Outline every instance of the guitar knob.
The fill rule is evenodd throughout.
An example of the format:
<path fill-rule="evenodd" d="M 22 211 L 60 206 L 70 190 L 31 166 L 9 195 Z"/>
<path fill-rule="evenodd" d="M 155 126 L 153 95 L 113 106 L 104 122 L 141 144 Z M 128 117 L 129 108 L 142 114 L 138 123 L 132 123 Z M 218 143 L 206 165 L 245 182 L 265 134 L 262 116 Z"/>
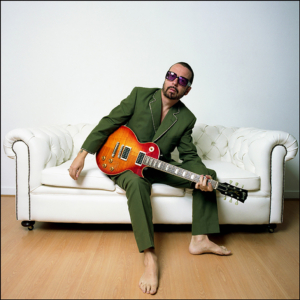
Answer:
<path fill-rule="evenodd" d="M 104 156 L 101 157 L 103 161 L 107 158 Z"/>
<path fill-rule="evenodd" d="M 113 161 L 113 159 L 109 159 L 109 162 L 112 163 Z"/>
<path fill-rule="evenodd" d="M 107 164 L 105 164 L 101 165 L 105 168 L 107 167 Z"/>
<path fill-rule="evenodd" d="M 110 171 L 113 171 L 115 169 L 112 167 L 111 166 Z"/>

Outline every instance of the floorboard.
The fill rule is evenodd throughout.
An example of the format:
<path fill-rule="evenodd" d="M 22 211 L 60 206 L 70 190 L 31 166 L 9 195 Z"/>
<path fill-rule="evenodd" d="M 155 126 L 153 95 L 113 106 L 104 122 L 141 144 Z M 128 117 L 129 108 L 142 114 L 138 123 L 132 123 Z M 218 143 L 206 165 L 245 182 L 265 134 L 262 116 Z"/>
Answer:
<path fill-rule="evenodd" d="M 158 294 L 152 296 L 142 293 L 138 286 L 139 279 L 143 272 L 143 255 L 138 252 L 131 225 L 105 224 L 72 224 L 36 222 L 33 232 L 21 226 L 21 222 L 16 220 L 13 196 L 1 196 L 1 299 L 146 299 L 150 298 L 169 299 L 299 299 L 299 201 L 285 200 L 284 222 L 278 225 L 274 233 L 269 233 L 264 226 L 245 226 L 221 225 L 221 233 L 209 236 L 211 240 L 230 249 L 234 253 L 228 257 L 206 254 L 197 256 L 189 254 L 188 247 L 191 238 L 190 225 L 155 225 L 155 242 L 160 270 Z"/>

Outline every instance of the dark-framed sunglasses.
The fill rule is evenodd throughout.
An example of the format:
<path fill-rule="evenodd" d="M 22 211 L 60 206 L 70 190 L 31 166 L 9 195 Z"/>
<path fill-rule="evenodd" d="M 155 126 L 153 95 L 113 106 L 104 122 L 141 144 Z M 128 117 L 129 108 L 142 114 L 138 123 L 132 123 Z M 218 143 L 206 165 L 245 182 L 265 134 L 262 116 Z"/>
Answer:
<path fill-rule="evenodd" d="M 187 78 L 181 76 L 177 76 L 177 74 L 173 72 L 169 71 L 168 71 L 165 78 L 170 81 L 174 81 L 177 77 L 178 78 L 178 82 L 180 85 L 184 87 L 189 86 L 190 88 L 191 84 Z"/>

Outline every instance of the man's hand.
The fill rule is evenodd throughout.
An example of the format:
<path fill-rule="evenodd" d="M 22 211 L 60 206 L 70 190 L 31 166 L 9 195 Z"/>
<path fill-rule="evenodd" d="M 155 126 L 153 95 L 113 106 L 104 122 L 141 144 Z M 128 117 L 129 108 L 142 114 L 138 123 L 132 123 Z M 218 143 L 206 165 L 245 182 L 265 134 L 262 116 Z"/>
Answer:
<path fill-rule="evenodd" d="M 201 174 L 200 179 L 198 183 L 196 183 L 195 187 L 196 189 L 200 189 L 202 191 L 211 191 L 209 192 L 213 191 L 213 188 L 210 182 L 207 185 L 207 179 L 211 179 L 211 176 L 209 175 L 202 175 Z"/>
<path fill-rule="evenodd" d="M 82 149 L 81 149 L 78 154 L 76 158 L 74 160 L 69 169 L 69 175 L 70 175 L 72 179 L 77 180 L 84 166 L 84 164 L 85 158 L 88 153 L 88 152 Z"/>

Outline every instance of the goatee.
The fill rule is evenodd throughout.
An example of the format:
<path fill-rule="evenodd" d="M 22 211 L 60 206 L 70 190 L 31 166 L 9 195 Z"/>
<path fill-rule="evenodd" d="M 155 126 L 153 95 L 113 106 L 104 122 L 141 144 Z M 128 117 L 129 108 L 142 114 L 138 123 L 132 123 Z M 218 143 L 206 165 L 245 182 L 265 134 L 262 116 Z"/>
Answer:
<path fill-rule="evenodd" d="M 167 98 L 171 100 L 178 100 L 182 97 L 179 97 L 177 88 L 172 86 L 170 87 L 169 87 L 165 90 L 163 86 L 163 95 Z M 173 89 L 177 92 L 175 93 L 173 93 L 169 92 L 168 94 L 168 90 L 171 88 Z"/>

